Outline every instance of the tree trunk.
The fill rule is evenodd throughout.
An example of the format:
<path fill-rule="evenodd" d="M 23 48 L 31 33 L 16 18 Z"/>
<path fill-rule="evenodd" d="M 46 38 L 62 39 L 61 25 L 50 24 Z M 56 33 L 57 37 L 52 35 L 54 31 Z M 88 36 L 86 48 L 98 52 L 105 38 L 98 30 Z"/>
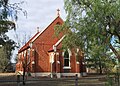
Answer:
<path fill-rule="evenodd" d="M 120 61 L 120 56 L 116 50 L 112 45 L 111 43 L 109 46 L 110 48 L 117 57 Z"/>
<path fill-rule="evenodd" d="M 100 72 L 98 73 L 102 74 L 102 66 L 100 61 L 99 64 Z"/>
<path fill-rule="evenodd" d="M 25 67 L 23 67 L 23 85 L 25 85 Z"/>
<path fill-rule="evenodd" d="M 99 74 L 102 74 L 102 66 L 100 58 L 99 59 Z"/>

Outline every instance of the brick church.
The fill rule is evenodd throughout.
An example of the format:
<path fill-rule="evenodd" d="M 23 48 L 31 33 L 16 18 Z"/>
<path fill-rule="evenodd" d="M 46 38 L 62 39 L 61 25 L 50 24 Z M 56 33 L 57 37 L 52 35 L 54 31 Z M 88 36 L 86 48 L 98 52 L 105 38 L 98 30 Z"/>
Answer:
<path fill-rule="evenodd" d="M 18 61 L 16 65 L 16 72 L 23 73 L 23 61 L 26 65 L 26 67 L 25 71 L 30 73 L 33 76 L 50 77 L 57 77 L 59 78 L 65 76 L 75 76 L 77 73 L 80 78 L 81 74 L 84 75 L 86 74 L 86 70 L 84 65 L 82 61 L 83 61 L 84 57 L 82 52 L 78 49 L 77 52 L 79 52 L 79 60 L 80 58 L 79 62 L 76 57 L 76 52 L 75 54 L 74 49 L 70 50 L 71 49 L 65 49 L 67 50 L 62 49 L 62 40 L 63 40 L 65 36 L 61 33 L 60 32 L 59 37 L 57 37 L 55 36 L 55 32 L 54 28 L 57 24 L 62 25 L 64 21 L 61 18 L 58 10 L 58 14 L 56 18 L 52 21 L 50 25 L 48 25 L 45 29 L 41 31 L 36 33 L 22 48 L 18 51 Z"/>

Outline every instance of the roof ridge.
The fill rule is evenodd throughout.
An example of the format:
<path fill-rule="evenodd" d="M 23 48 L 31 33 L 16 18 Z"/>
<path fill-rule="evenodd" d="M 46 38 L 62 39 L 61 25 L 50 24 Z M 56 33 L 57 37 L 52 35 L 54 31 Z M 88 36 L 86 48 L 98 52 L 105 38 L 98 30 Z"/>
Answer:
<path fill-rule="evenodd" d="M 25 47 L 25 49 L 28 48 L 24 46 L 28 46 L 28 42 L 29 44 L 31 40 L 37 36 L 40 32 L 37 32 L 34 36 L 30 38 L 30 40 L 25 43 L 19 50 L 18 52 L 22 52 L 20 51 L 24 50 Z"/>
<path fill-rule="evenodd" d="M 22 48 L 20 48 L 18 52 L 22 52 L 21 51 L 26 49 L 26 48 L 30 47 L 29 44 L 30 42 L 34 42 L 46 29 L 49 28 L 50 25 L 58 18 L 60 18 L 63 22 L 63 19 L 59 16 L 57 16 L 46 28 L 41 31 L 36 33 L 26 44 L 24 44 Z"/>

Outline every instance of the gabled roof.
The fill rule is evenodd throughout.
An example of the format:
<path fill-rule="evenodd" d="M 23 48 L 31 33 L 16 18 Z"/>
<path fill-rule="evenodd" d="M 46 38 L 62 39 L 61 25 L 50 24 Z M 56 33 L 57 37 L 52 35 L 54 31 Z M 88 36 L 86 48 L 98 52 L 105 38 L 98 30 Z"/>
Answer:
<path fill-rule="evenodd" d="M 29 45 L 30 43 L 40 32 L 37 32 L 25 45 L 17 52 L 19 53 L 30 47 Z"/>
<path fill-rule="evenodd" d="M 50 27 L 53 22 L 58 19 L 58 18 L 62 20 L 63 23 L 63 21 L 60 16 L 56 17 L 52 22 L 52 23 L 48 24 L 50 25 L 48 26 L 44 29 L 33 39 L 32 40 L 31 42 L 34 42 L 45 30 Z"/>
<path fill-rule="evenodd" d="M 29 44 L 30 42 L 34 42 L 43 32 L 51 26 L 51 24 L 54 24 L 52 23 L 58 19 L 62 20 L 63 23 L 63 21 L 60 17 L 60 16 L 57 17 L 52 21 L 53 22 L 48 25 L 50 26 L 46 26 L 48 27 L 42 30 L 43 31 L 36 33 L 24 46 L 17 52 L 19 53 L 30 47 Z"/>
<path fill-rule="evenodd" d="M 53 48 L 55 45 L 57 47 L 62 41 L 64 39 L 65 35 L 53 45 L 53 47 L 52 47 L 47 51 L 50 52 L 55 50 Z"/>

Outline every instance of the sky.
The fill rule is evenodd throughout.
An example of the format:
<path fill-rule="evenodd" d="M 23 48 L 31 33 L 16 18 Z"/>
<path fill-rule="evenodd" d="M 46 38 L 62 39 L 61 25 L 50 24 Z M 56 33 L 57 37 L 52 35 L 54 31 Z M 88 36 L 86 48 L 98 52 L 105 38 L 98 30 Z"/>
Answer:
<path fill-rule="evenodd" d="M 24 16 L 24 14 L 22 12 L 18 13 L 18 20 L 14 23 L 16 23 L 17 30 L 16 28 L 17 35 L 18 34 L 20 39 L 24 39 L 23 37 L 25 34 L 31 36 L 33 36 L 37 31 L 37 27 L 39 27 L 40 32 L 41 30 L 46 28 L 57 16 L 57 9 L 60 9 L 60 15 L 63 20 L 65 20 L 66 14 L 64 8 L 64 0 L 10 0 L 10 3 L 16 3 L 24 1 L 24 3 L 19 6 L 22 8 L 22 9 L 27 11 L 27 16 Z M 9 31 L 9 33 L 7 33 L 10 37 L 10 38 L 15 40 L 15 32 L 14 30 L 10 30 L 12 31 Z"/>

